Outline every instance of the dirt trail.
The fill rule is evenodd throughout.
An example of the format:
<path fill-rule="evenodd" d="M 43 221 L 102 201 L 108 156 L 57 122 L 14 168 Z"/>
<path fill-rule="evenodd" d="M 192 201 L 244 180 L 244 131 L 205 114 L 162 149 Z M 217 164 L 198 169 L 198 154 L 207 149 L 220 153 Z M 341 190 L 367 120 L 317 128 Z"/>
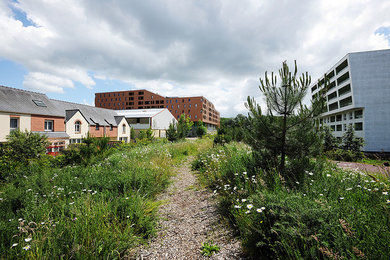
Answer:
<path fill-rule="evenodd" d="M 137 253 L 135 259 L 206 259 L 200 254 L 200 249 L 203 243 L 211 240 L 220 247 L 219 253 L 213 255 L 210 259 L 243 259 L 239 241 L 233 238 L 226 225 L 221 224 L 221 220 L 217 211 L 217 203 L 210 192 L 198 185 L 196 177 L 191 172 L 189 162 L 193 158 L 190 158 L 175 170 L 177 174 L 173 179 L 173 183 L 158 199 L 167 201 L 167 203 L 161 206 L 159 210 L 161 218 L 158 235 L 148 244 L 142 247 Z"/>

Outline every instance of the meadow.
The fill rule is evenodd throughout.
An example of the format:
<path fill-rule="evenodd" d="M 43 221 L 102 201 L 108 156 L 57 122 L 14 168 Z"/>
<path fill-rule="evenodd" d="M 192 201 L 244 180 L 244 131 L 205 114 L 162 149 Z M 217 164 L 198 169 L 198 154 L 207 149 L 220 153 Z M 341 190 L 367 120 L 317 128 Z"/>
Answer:
<path fill-rule="evenodd" d="M 321 157 L 310 161 L 310 171 L 305 171 L 303 181 L 295 183 L 293 187 L 285 185 L 277 172 L 266 172 L 256 166 L 250 147 L 239 143 L 231 143 L 225 146 L 218 146 L 203 152 L 193 161 L 192 168 L 196 170 L 202 183 L 210 188 L 219 201 L 221 215 L 228 220 L 241 240 L 244 250 L 248 255 L 256 258 L 279 259 L 390 259 L 390 184 L 387 178 L 354 170 L 341 170 Z"/>
<path fill-rule="evenodd" d="M 90 160 L 90 164 L 72 164 L 60 167 L 48 158 L 31 162 L 27 167 L 15 168 L 12 178 L 4 179 L 0 186 L 0 249 L 2 258 L 37 258 L 41 259 L 58 258 L 114 258 L 126 256 L 133 248 L 142 243 L 155 234 L 158 219 L 157 210 L 160 203 L 155 196 L 166 188 L 173 173 L 173 167 L 183 161 L 187 156 L 197 154 L 197 148 L 210 145 L 201 140 L 197 142 L 181 142 L 177 143 L 157 142 L 136 145 L 122 145 L 112 150 L 107 157 Z"/>

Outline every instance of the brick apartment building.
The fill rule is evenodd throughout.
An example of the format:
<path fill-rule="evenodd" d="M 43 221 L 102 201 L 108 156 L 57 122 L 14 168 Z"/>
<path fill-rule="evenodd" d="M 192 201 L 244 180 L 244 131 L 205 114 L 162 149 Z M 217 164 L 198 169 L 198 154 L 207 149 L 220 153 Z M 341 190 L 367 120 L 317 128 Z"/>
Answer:
<path fill-rule="evenodd" d="M 203 96 L 185 97 L 165 97 L 155 93 L 145 90 L 133 90 L 129 91 L 121 91 L 111 92 L 95 93 L 95 106 L 98 107 L 117 110 L 138 109 L 161 108 L 167 108 L 177 120 L 183 112 L 190 117 L 193 122 L 201 120 L 205 123 L 208 128 L 212 129 L 220 125 L 220 115 L 212 103 Z"/>

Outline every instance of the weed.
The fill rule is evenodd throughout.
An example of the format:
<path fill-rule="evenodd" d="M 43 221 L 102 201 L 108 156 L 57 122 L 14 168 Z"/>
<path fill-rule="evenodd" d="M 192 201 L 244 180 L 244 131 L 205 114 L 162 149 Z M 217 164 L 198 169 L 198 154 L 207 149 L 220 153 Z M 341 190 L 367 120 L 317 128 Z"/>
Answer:
<path fill-rule="evenodd" d="M 204 242 L 202 245 L 201 250 L 202 255 L 209 257 L 213 255 L 214 253 L 218 253 L 220 249 L 220 247 L 212 242 L 212 241 L 208 242 Z"/>

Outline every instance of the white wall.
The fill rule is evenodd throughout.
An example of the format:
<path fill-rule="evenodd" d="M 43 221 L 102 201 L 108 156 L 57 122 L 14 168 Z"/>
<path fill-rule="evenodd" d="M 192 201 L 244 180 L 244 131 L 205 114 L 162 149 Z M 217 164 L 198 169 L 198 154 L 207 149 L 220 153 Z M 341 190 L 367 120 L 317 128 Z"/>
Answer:
<path fill-rule="evenodd" d="M 10 131 L 10 121 L 11 115 L 19 118 L 18 124 L 19 128 L 19 130 L 23 131 L 28 130 L 26 131 L 31 131 L 31 115 L 21 114 L 10 113 L 4 112 L 0 112 L 0 142 L 7 142 L 6 137 L 9 135 Z"/>
<path fill-rule="evenodd" d="M 71 117 L 66 123 L 65 128 L 67 134 L 69 135 L 70 139 L 80 139 L 86 137 L 89 130 L 89 125 L 88 123 L 79 111 Z M 80 121 L 81 123 L 80 132 L 78 133 L 75 132 L 75 123 L 76 121 Z"/>
<path fill-rule="evenodd" d="M 117 140 L 121 139 L 119 138 L 127 137 L 127 142 L 131 141 L 130 140 L 130 127 L 125 118 L 123 118 L 118 125 L 118 135 Z M 127 125 L 126 126 L 126 130 L 124 134 L 123 132 L 123 124 Z"/>
<path fill-rule="evenodd" d="M 170 124 L 174 121 L 176 124 L 177 122 L 177 121 L 174 116 L 170 113 L 168 109 L 164 109 L 163 111 L 159 113 L 152 117 L 152 129 L 155 130 L 166 130 L 168 129 Z"/>

